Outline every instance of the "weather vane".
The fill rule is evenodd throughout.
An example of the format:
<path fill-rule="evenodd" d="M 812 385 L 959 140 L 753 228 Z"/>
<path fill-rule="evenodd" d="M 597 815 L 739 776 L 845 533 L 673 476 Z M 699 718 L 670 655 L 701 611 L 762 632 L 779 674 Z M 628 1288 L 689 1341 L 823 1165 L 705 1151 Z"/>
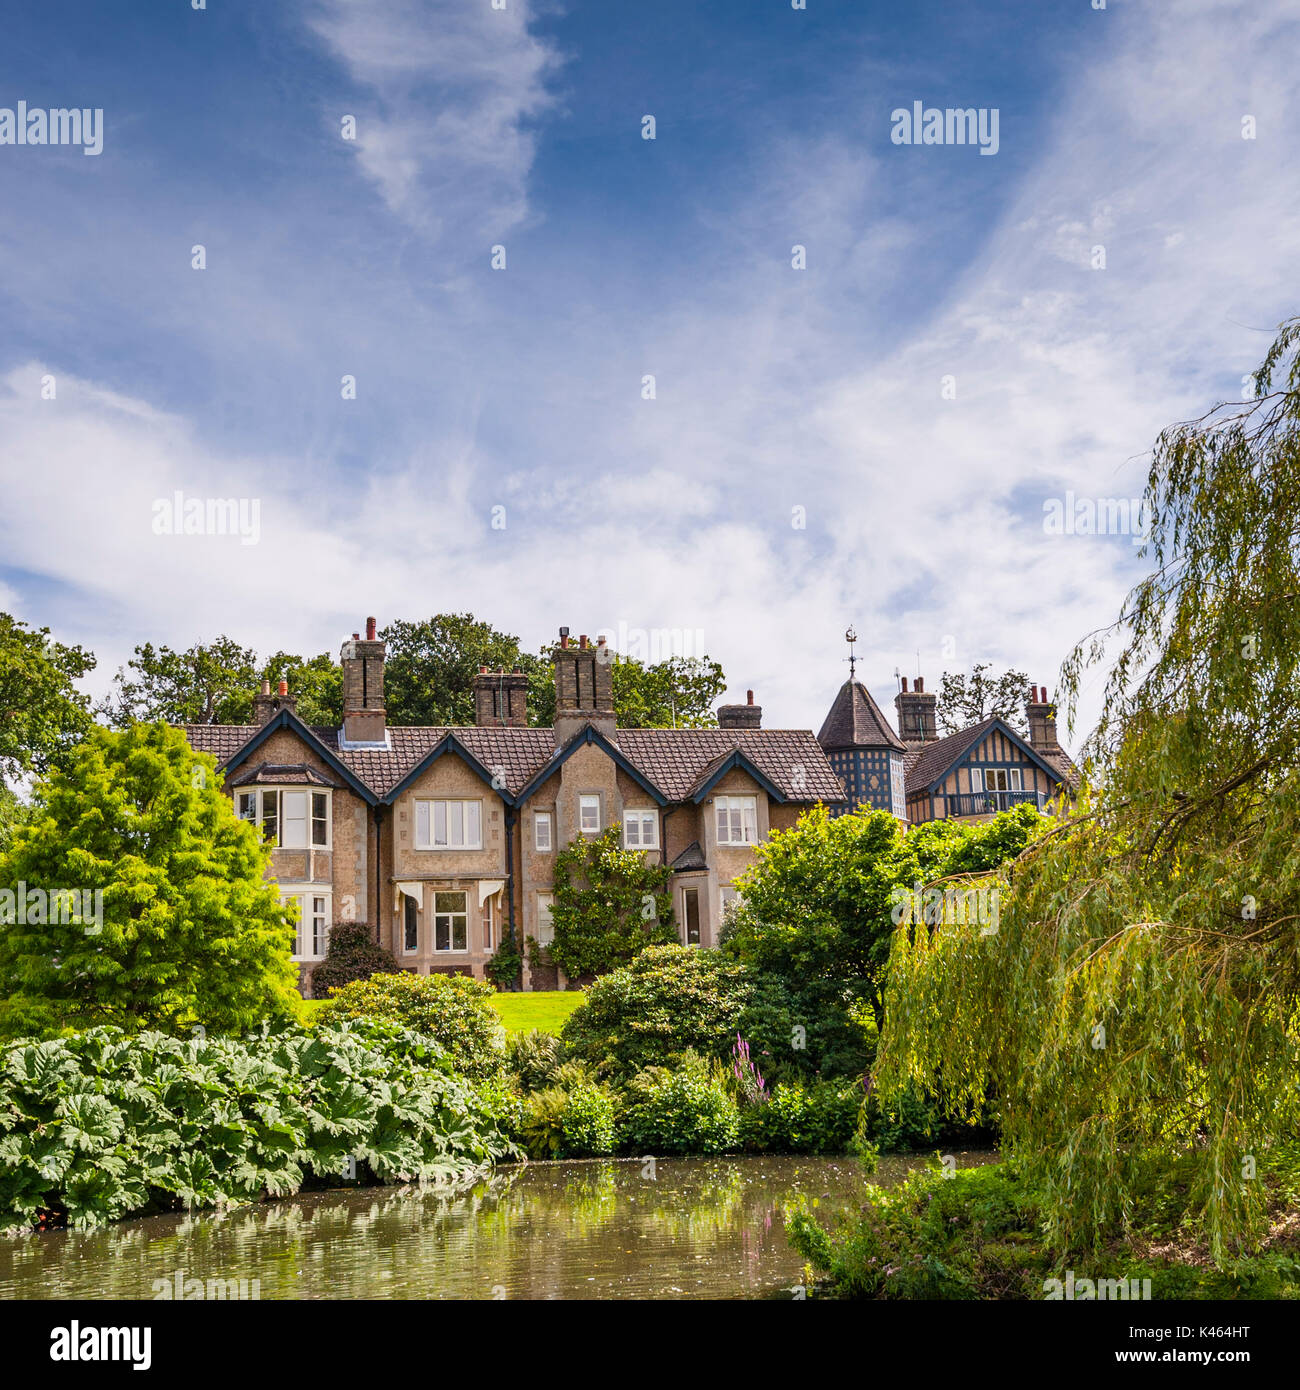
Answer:
<path fill-rule="evenodd" d="M 848 658 L 846 658 L 850 665 L 850 680 L 854 680 L 855 667 L 856 659 L 853 645 L 858 640 L 855 630 L 851 624 L 845 634 L 845 640 L 849 645 L 850 653 Z"/>

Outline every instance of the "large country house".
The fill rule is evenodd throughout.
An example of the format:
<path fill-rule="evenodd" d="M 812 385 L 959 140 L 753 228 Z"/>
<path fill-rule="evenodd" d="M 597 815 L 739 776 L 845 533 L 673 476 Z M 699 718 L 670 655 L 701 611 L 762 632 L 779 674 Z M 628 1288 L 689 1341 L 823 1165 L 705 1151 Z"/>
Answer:
<path fill-rule="evenodd" d="M 1074 778 L 1073 765 L 1056 743 L 1051 707 L 1034 692 L 1028 742 L 996 719 L 944 739 L 934 737 L 935 698 L 921 684 L 898 695 L 900 738 L 861 683 L 850 679 L 839 692 L 821 732 L 764 729 L 754 701 L 719 707 L 717 729 L 617 729 L 610 657 L 603 640 L 571 643 L 564 629 L 554 652 L 556 699 L 553 727 L 529 727 L 525 674 L 482 669 L 475 681 L 476 723 L 470 727 L 388 726 L 384 700 L 385 647 L 373 619 L 341 649 L 344 709 L 342 728 L 309 727 L 299 719 L 285 682 L 258 693 L 251 726 L 186 725 L 190 745 L 215 756 L 238 812 L 274 840 L 271 869 L 283 898 L 297 901 L 299 924 L 295 954 L 305 995 L 335 920 L 368 921 L 402 967 L 418 973 L 463 973 L 481 977 L 504 932 L 549 943 L 555 854 L 574 838 L 620 827 L 621 843 L 669 865 L 675 917 L 685 944 L 712 946 L 757 844 L 820 801 L 837 814 L 863 803 L 891 812 L 905 823 L 943 816 L 984 816 L 1029 797 L 1041 805 Z M 525 966 L 525 988 L 544 989 L 565 983 L 554 966 Z"/>
<path fill-rule="evenodd" d="M 617 729 L 613 706 L 611 665 L 603 641 L 561 639 L 555 650 L 556 711 L 552 728 L 528 727 L 524 674 L 482 670 L 475 681 L 476 723 L 473 727 L 396 727 L 387 725 L 384 698 L 385 647 L 369 618 L 364 641 L 357 634 L 342 646 L 344 709 L 342 729 L 306 726 L 283 682 L 277 695 L 264 685 L 252 726 L 185 726 L 192 747 L 215 755 L 238 813 L 275 839 L 271 868 L 284 897 L 298 900 L 300 920 L 296 953 L 305 994 L 334 920 L 369 921 L 403 967 L 420 973 L 457 972 L 480 976 L 506 930 L 544 945 L 551 939 L 550 908 L 556 852 L 576 837 L 620 826 L 622 843 L 671 865 L 674 911 L 686 944 L 714 945 L 737 878 L 770 830 L 792 826 L 810 804 L 842 801 L 845 792 L 811 731 L 763 730 L 759 705 L 721 706 L 716 729 Z M 555 988 L 556 968 L 525 969 L 527 988 Z"/>

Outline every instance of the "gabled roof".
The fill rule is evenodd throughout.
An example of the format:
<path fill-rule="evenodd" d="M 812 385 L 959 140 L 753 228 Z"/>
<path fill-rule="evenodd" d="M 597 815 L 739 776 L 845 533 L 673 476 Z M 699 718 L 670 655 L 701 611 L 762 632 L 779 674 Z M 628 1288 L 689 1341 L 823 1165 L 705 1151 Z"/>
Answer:
<path fill-rule="evenodd" d="M 660 806 L 665 805 L 668 799 L 652 781 L 624 755 L 622 751 L 591 724 L 587 724 L 561 749 L 556 750 L 543 767 L 539 769 L 519 793 L 518 800 L 522 801 L 530 795 L 581 747 L 591 744 L 598 746 Z"/>
<path fill-rule="evenodd" d="M 734 769 L 742 770 L 761 786 L 768 796 L 781 803 L 788 799 L 763 771 L 755 765 L 742 749 L 737 748 L 714 759 L 703 769 L 691 791 L 691 799 L 697 804 L 703 801 L 726 773 Z"/>
<path fill-rule="evenodd" d="M 557 751 L 551 729 L 492 726 L 389 726 L 387 748 L 340 749 L 338 729 L 306 726 L 289 711 L 281 711 L 263 726 L 188 725 L 183 728 L 193 748 L 213 754 L 219 765 L 229 770 L 242 765 L 276 728 L 292 728 L 345 781 L 372 803 L 391 800 L 423 764 L 454 750 L 501 782 L 503 799 L 516 803 L 543 783 L 575 746 Z M 760 785 L 766 780 L 777 799 L 800 803 L 845 801 L 844 788 L 810 730 L 618 729 L 610 740 L 588 726 L 593 737 L 658 803 L 689 800 L 708 777 L 737 752 Z M 585 730 L 576 737 L 587 742 Z"/>
<path fill-rule="evenodd" d="M 994 716 L 926 745 L 914 757 L 911 753 L 905 761 L 905 782 L 907 795 L 927 791 L 942 780 L 990 731 L 1000 732 L 1057 782 L 1062 780 L 1062 772 L 1039 751 L 1035 749 L 1000 717 Z"/>
<path fill-rule="evenodd" d="M 845 789 L 810 730 L 741 730 L 707 728 L 681 729 L 616 730 L 617 747 L 658 786 L 669 801 L 684 801 L 694 796 L 710 765 L 737 751 L 775 787 L 784 801 L 809 804 L 819 801 L 838 803 L 846 801 Z"/>
<path fill-rule="evenodd" d="M 230 772 L 241 766 L 276 732 L 287 729 L 316 751 L 325 763 L 349 786 L 369 804 L 375 805 L 380 798 L 338 753 L 334 732 L 314 729 L 304 724 L 291 709 L 282 709 L 260 726 L 183 725 L 189 745 L 197 751 L 213 753 L 219 767 Z M 237 730 L 243 737 L 238 743 L 232 736 L 232 730 Z M 321 733 L 330 733 L 329 741 L 321 737 Z"/>
<path fill-rule="evenodd" d="M 828 751 L 855 748 L 887 748 L 901 753 L 906 748 L 864 685 L 853 680 L 845 682 L 835 697 L 818 737 L 819 744 Z"/>
<path fill-rule="evenodd" d="M 698 841 L 693 841 L 673 859 L 670 866 L 675 871 L 701 871 L 707 869 L 707 862 L 703 851 Z"/>

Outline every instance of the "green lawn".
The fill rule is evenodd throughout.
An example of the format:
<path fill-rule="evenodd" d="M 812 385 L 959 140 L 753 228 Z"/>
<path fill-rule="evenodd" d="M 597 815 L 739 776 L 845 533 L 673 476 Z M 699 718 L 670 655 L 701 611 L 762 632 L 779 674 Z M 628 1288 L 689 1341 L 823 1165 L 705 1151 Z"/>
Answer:
<path fill-rule="evenodd" d="M 495 993 L 491 1001 L 508 1033 L 525 1032 L 536 1029 L 558 1035 L 564 1022 L 585 996 L 579 991 L 540 991 L 529 993 Z M 304 1004 L 309 1015 L 319 1009 L 324 1001 L 305 1000 Z"/>
<path fill-rule="evenodd" d="M 497 992 L 492 1001 L 508 1033 L 519 1033 L 537 1029 L 557 1035 L 564 1022 L 585 996 L 581 991 L 539 991 L 526 993 Z"/>

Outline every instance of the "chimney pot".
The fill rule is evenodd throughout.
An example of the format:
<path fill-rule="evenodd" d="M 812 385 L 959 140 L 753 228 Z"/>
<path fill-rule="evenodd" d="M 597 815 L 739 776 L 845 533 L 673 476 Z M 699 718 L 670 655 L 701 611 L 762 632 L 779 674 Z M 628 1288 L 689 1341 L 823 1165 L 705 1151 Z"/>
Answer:
<path fill-rule="evenodd" d="M 264 679 L 261 684 L 261 693 L 266 696 L 269 696 L 271 688 L 269 679 Z"/>
<path fill-rule="evenodd" d="M 747 704 L 751 707 L 754 703 L 754 694 L 753 690 L 747 690 Z"/>
<path fill-rule="evenodd" d="M 278 688 L 278 695 L 282 698 L 288 695 L 288 686 L 287 679 L 279 679 Z"/>
<path fill-rule="evenodd" d="M 901 677 L 901 687 L 903 694 L 908 692 L 908 677 Z"/>
<path fill-rule="evenodd" d="M 352 635 L 352 640 L 356 641 L 360 641 L 360 633 L 355 631 Z"/>
<path fill-rule="evenodd" d="M 588 636 L 584 634 L 579 637 L 579 646 L 581 650 L 586 650 L 588 647 Z"/>
<path fill-rule="evenodd" d="M 377 621 L 375 617 L 368 617 L 366 621 L 366 636 L 368 641 L 372 641 L 376 640 Z"/>
<path fill-rule="evenodd" d="M 920 693 L 924 691 L 923 677 L 919 676 L 916 679 L 914 688 L 915 692 Z"/>

